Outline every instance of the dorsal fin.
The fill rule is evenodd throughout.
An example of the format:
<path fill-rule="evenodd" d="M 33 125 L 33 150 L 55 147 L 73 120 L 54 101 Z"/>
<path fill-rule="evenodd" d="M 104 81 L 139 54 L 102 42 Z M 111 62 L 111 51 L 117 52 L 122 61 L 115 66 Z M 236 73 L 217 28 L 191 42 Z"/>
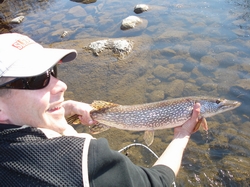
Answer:
<path fill-rule="evenodd" d="M 118 106 L 120 105 L 118 104 L 117 104 L 109 102 L 98 100 L 96 100 L 92 102 L 91 106 L 97 110 L 97 111 L 100 110 L 104 110 Z"/>

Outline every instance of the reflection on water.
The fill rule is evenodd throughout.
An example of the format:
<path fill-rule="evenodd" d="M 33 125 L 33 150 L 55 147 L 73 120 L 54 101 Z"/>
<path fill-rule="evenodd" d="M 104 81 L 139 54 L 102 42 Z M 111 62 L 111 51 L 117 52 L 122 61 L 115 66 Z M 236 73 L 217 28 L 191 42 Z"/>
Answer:
<path fill-rule="evenodd" d="M 68 84 L 68 91 L 65 97 L 90 103 L 99 99 L 124 104 L 143 103 L 177 97 L 201 95 L 208 95 L 242 101 L 242 105 L 237 109 L 207 119 L 210 129 L 207 134 L 201 130 L 193 135 L 185 152 L 181 169 L 177 179 L 177 186 L 249 186 L 250 178 L 248 172 L 250 168 L 250 136 L 249 106 L 250 102 L 250 77 L 249 50 L 250 46 L 249 37 L 250 32 L 249 7 L 249 0 L 239 0 L 185 1 L 181 0 L 173 1 L 152 1 L 148 0 L 123 2 L 114 0 L 99 0 L 93 3 L 87 4 L 64 0 L 42 1 L 26 1 L 15 2 L 11 1 L 4 1 L 0 6 L 1 10 L 0 17 L 0 32 L 18 32 L 26 34 L 45 45 L 67 48 L 76 48 L 79 53 L 77 60 L 70 64 L 60 65 L 59 77 Z M 122 37 L 133 41 L 133 51 L 120 61 L 109 52 L 104 51 L 97 57 L 85 49 L 88 44 L 99 39 L 118 38 Z M 143 132 L 131 132 L 112 129 L 95 137 L 105 137 L 109 140 L 111 148 L 118 150 L 133 142 L 143 142 Z M 136 15 L 146 21 L 145 27 L 139 27 L 132 30 L 124 31 L 120 30 L 121 21 L 128 16 L 135 15 L 133 11 L 134 6 L 141 3 L 149 4 L 150 9 L 146 12 Z M 136 163 L 146 166 L 152 165 L 155 161 L 154 156 L 142 148 L 138 147 L 132 147 L 125 153 Z M 173 137 L 172 129 L 155 132 L 155 140 L 150 148 L 159 156 Z M 26 16 L 21 24 L 9 24 L 8 21 L 20 15 Z M 76 127 L 78 131 L 87 130 L 80 125 Z"/>

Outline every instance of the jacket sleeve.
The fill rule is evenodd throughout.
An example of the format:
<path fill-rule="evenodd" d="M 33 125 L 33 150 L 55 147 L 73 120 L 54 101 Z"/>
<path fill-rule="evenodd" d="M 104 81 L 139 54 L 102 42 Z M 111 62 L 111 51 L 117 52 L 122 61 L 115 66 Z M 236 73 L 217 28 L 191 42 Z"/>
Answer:
<path fill-rule="evenodd" d="M 107 187 L 161 187 L 171 186 L 174 181 L 175 177 L 174 172 L 169 168 L 165 166 L 161 165 L 150 168 L 146 168 L 138 166 L 132 163 L 129 158 L 122 154 L 116 151 L 110 149 L 106 139 L 101 138 L 97 140 L 91 140 L 88 156 L 88 165 L 90 186 L 95 187 L 100 187 L 98 186 Z"/>

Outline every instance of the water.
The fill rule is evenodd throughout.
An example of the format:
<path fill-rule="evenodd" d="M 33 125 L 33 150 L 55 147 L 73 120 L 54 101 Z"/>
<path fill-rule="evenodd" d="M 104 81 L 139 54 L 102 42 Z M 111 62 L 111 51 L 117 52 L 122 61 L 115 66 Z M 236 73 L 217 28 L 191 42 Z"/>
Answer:
<path fill-rule="evenodd" d="M 27 35 L 46 46 L 65 48 L 76 48 L 79 54 L 77 60 L 69 64 L 64 64 L 59 67 L 59 77 L 69 86 L 65 99 L 74 99 L 85 102 L 90 103 L 94 100 L 102 100 L 111 101 L 122 104 L 135 104 L 155 101 L 177 97 L 201 95 L 220 97 L 241 101 L 242 105 L 237 109 L 207 119 L 209 127 L 208 134 L 201 130 L 193 135 L 184 154 L 182 165 L 176 181 L 177 186 L 249 186 L 250 182 L 249 172 L 250 166 L 250 122 L 249 118 L 250 92 L 250 59 L 249 50 L 250 46 L 249 37 L 250 31 L 249 10 L 250 2 L 246 0 L 187 1 L 179 0 L 162 1 L 138 0 L 133 1 L 99 0 L 93 3 L 85 4 L 65 0 L 35 1 L 26 1 L 6 1 L 0 5 L 0 32 L 19 32 Z M 97 57 L 85 49 L 90 43 L 102 39 L 110 39 L 123 38 L 130 40 L 134 43 L 132 52 L 119 61 L 110 51 L 104 51 Z M 134 142 L 144 143 L 142 132 L 134 132 L 112 129 L 95 136 L 108 138 L 111 148 L 118 150 Z M 133 12 L 134 5 L 144 3 L 150 5 L 150 10 L 141 14 L 136 15 L 144 20 L 144 27 L 126 31 L 120 31 L 121 20 L 136 13 Z M 135 163 L 148 167 L 152 165 L 156 159 L 149 151 L 142 147 L 137 146 L 128 148 L 125 154 Z M 154 143 L 150 147 L 157 155 L 161 154 L 173 137 L 172 129 L 156 131 Z M 24 15 L 26 19 L 20 24 L 8 24 L 7 21 L 19 15 Z M 79 132 L 87 130 L 81 126 L 75 126 Z M 65 37 L 61 37 L 64 31 L 69 32 Z"/>

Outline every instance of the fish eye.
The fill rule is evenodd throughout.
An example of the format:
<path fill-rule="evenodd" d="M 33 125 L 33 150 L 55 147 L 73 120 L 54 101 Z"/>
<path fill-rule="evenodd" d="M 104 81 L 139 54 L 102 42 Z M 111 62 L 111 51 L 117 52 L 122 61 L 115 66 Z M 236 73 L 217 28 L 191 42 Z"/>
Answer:
<path fill-rule="evenodd" d="M 221 102 L 220 99 L 217 99 L 216 102 L 218 104 Z"/>

